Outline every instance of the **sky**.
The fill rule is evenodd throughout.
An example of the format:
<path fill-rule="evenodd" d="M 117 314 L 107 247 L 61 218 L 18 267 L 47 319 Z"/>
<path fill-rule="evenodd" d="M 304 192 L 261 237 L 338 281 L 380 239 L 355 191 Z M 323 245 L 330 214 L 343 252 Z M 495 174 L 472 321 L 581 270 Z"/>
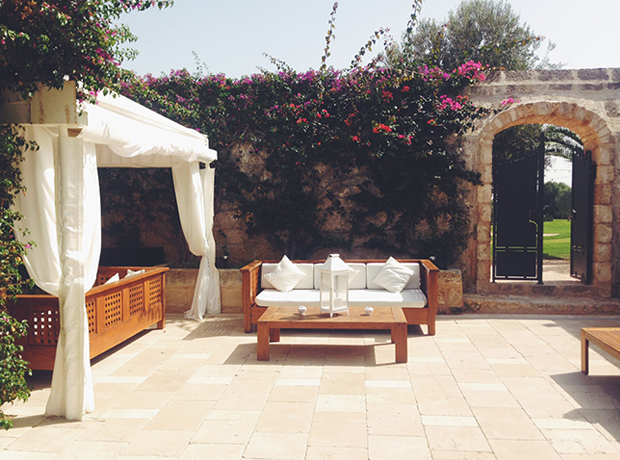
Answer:
<path fill-rule="evenodd" d="M 220 74 L 235 78 L 256 73 L 263 69 L 271 71 L 277 70 L 266 54 L 283 62 L 295 70 L 303 71 L 320 68 L 333 0 L 175 0 L 174 7 L 165 10 L 152 9 L 123 16 L 122 20 L 139 39 L 130 45 L 140 53 L 135 60 L 123 63 L 123 67 L 136 71 L 140 75 L 151 74 L 158 76 L 183 68 L 193 72 Z M 551 61 L 565 63 L 564 68 L 620 68 L 620 0 L 508 0 L 513 9 L 534 33 L 547 38 L 539 49 L 546 50 L 549 40 L 557 45 L 549 57 Z M 335 39 L 331 45 L 327 64 L 339 69 L 347 69 L 358 51 L 378 29 L 383 28 L 398 42 L 412 13 L 412 0 L 339 0 L 335 21 Z M 450 10 L 455 10 L 461 0 L 424 0 L 419 18 L 432 18 L 440 22 L 446 19 Z M 571 164 L 555 164 L 545 179 L 570 183 Z M 382 50 L 381 44 L 373 48 L 374 52 Z"/>
<path fill-rule="evenodd" d="M 326 31 L 334 0 L 175 0 L 174 7 L 163 10 L 152 9 L 123 16 L 122 20 L 139 39 L 131 45 L 140 53 L 136 60 L 124 63 L 123 67 L 134 70 L 141 75 L 150 73 L 156 76 L 183 68 L 193 72 L 198 71 L 197 62 L 209 73 L 222 73 L 234 78 L 259 72 L 260 68 L 277 70 L 264 53 L 282 61 L 297 71 L 319 68 L 324 51 Z M 522 23 L 527 23 L 536 34 L 544 36 L 556 44 L 556 48 L 550 55 L 550 61 L 566 63 L 565 68 L 620 67 L 620 0 L 508 0 L 513 9 L 520 17 Z M 335 22 L 335 37 L 327 64 L 339 69 L 347 68 L 359 49 L 375 31 L 382 27 L 391 29 L 389 34 L 398 41 L 406 27 L 412 8 L 412 0 L 340 0 Z M 420 16 L 443 21 L 451 10 L 455 10 L 461 0 L 424 0 Z M 546 41 L 540 49 L 546 49 Z"/>

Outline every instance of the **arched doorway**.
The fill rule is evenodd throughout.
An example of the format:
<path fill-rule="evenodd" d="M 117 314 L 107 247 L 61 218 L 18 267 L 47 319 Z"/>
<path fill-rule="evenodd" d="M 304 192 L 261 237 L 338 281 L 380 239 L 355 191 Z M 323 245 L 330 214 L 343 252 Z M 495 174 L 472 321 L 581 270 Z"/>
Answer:
<path fill-rule="evenodd" d="M 496 134 L 513 126 L 533 123 L 542 124 L 547 123 L 568 128 L 580 136 L 586 151 L 590 151 L 592 160 L 598 165 L 599 172 L 594 182 L 592 201 L 592 273 L 591 286 L 580 291 L 587 295 L 610 297 L 612 292 L 613 215 L 612 202 L 615 167 L 612 160 L 616 148 L 615 139 L 605 120 L 598 114 L 576 103 L 543 101 L 517 104 L 487 118 L 479 129 L 467 137 L 464 146 L 466 156 L 474 169 L 480 172 L 483 185 L 477 187 L 473 195 L 472 206 L 475 211 L 472 215 L 472 243 L 463 257 L 464 290 L 480 294 L 507 293 L 505 286 L 500 290 L 491 283 L 493 263 L 491 245 L 493 212 L 492 199 L 493 140 Z M 518 293 L 527 293 L 527 289 L 519 286 Z"/>

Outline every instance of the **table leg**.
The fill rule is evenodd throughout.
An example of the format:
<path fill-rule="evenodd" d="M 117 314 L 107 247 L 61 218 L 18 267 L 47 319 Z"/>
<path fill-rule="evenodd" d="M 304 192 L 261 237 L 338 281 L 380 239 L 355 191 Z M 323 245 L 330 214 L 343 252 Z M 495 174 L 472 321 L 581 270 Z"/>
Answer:
<path fill-rule="evenodd" d="M 408 361 L 407 342 L 407 324 L 405 323 L 395 325 L 392 329 L 392 340 L 395 344 L 395 348 L 396 360 L 397 363 L 405 363 Z"/>
<path fill-rule="evenodd" d="M 270 342 L 279 342 L 280 340 L 280 329 L 278 328 L 270 328 L 269 331 L 269 336 Z"/>
<path fill-rule="evenodd" d="M 581 369 L 584 374 L 588 375 L 589 371 L 589 341 L 586 337 L 583 331 L 581 333 Z"/>
<path fill-rule="evenodd" d="M 257 323 L 257 360 L 265 361 L 269 361 L 269 345 L 270 331 L 268 325 L 264 323 Z"/>

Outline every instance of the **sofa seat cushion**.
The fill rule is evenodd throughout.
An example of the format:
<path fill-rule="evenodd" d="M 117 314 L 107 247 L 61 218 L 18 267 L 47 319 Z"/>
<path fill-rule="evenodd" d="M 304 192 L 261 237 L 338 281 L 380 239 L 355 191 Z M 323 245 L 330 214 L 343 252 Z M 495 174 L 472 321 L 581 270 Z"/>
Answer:
<path fill-rule="evenodd" d="M 426 306 L 427 300 L 425 295 L 421 289 L 406 289 L 400 292 L 395 293 L 382 289 L 368 289 L 364 290 L 349 290 L 349 306 L 356 306 L 389 307 L 395 306 L 414 308 L 422 308 Z"/>
<path fill-rule="evenodd" d="M 320 306 L 320 291 L 312 289 L 297 289 L 287 292 L 283 292 L 272 289 L 264 289 L 255 297 L 256 305 L 265 307 L 272 306 L 292 306 L 297 307 L 301 305 L 307 306 Z"/>
<path fill-rule="evenodd" d="M 394 293 L 381 289 L 368 289 L 364 290 L 349 290 L 349 302 L 350 306 L 361 306 L 384 307 L 398 306 L 412 308 L 422 308 L 426 306 L 427 300 L 425 294 L 419 289 L 407 289 L 398 293 Z M 263 307 L 274 306 L 291 306 L 296 307 L 302 305 L 307 306 L 320 306 L 320 290 L 295 289 L 288 292 L 283 292 L 272 289 L 263 289 L 256 297 L 256 304 Z"/>

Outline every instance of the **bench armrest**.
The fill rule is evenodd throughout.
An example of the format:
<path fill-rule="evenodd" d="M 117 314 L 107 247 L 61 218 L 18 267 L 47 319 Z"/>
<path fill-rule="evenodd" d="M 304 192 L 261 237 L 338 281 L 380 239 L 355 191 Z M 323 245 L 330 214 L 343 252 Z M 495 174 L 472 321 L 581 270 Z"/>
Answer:
<path fill-rule="evenodd" d="M 244 316 L 244 327 L 246 332 L 251 331 L 251 308 L 256 305 L 255 299 L 259 292 L 260 288 L 260 281 L 262 261 L 256 260 L 239 269 L 242 275 L 242 309 Z"/>
<path fill-rule="evenodd" d="M 439 269 L 430 260 L 424 259 L 420 260 L 421 288 L 426 295 L 429 309 L 431 314 L 436 314 L 438 309 L 438 279 Z"/>

